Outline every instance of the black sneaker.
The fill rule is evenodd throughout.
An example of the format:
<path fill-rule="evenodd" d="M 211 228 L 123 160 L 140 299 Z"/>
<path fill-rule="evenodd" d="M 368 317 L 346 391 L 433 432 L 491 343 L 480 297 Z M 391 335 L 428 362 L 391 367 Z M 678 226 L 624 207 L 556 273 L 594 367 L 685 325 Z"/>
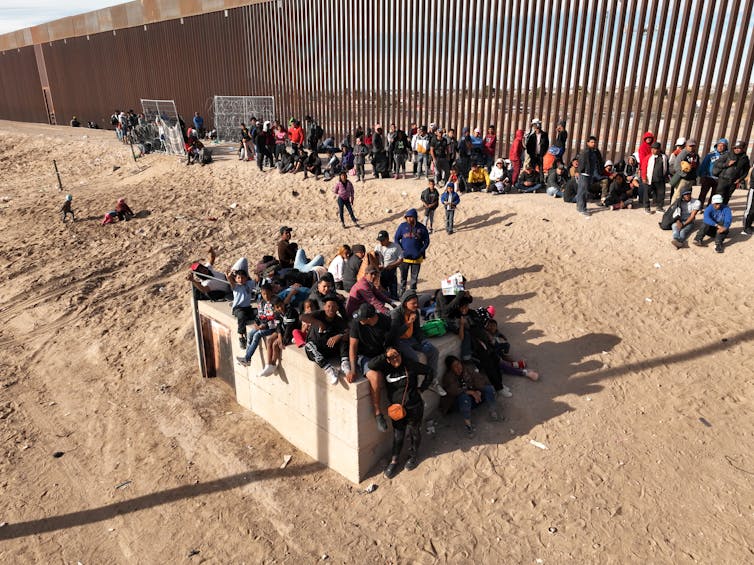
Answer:
<path fill-rule="evenodd" d="M 375 416 L 376 424 L 379 431 L 385 433 L 388 429 L 388 427 L 385 419 L 383 415 L 380 413 Z"/>
<path fill-rule="evenodd" d="M 386 478 L 391 479 L 397 474 L 398 464 L 397 462 L 391 462 L 386 468 L 383 473 Z"/>
<path fill-rule="evenodd" d="M 465 426 L 465 430 L 468 437 L 472 437 L 474 436 L 475 428 L 474 426 L 470 424 L 466 424 Z"/>
<path fill-rule="evenodd" d="M 409 471 L 413 470 L 414 469 L 418 466 L 418 462 L 416 458 L 414 457 L 409 457 L 405 464 L 405 469 Z"/>
<path fill-rule="evenodd" d="M 724 251 L 724 249 L 722 245 L 716 245 L 715 250 L 715 252 L 719 253 L 723 253 Z"/>
<path fill-rule="evenodd" d="M 702 240 L 700 240 L 696 238 L 694 238 L 693 243 L 697 246 L 701 246 L 703 245 Z"/>
<path fill-rule="evenodd" d="M 247 340 L 246 336 L 241 336 L 239 339 L 239 345 L 241 349 L 246 349 L 247 345 Z"/>

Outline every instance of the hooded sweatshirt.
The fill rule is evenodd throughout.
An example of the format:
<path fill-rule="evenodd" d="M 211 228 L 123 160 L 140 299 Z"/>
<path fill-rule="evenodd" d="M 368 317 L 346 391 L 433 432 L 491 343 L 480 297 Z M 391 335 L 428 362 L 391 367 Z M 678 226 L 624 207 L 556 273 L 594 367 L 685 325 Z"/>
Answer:
<path fill-rule="evenodd" d="M 750 163 L 748 156 L 744 153 L 736 154 L 733 150 L 729 150 L 720 157 L 714 164 L 712 170 L 713 174 L 720 179 L 724 179 L 730 181 L 736 181 L 745 177 L 749 169 Z M 733 164 L 728 163 L 733 160 Z"/>
<path fill-rule="evenodd" d="M 641 176 L 641 179 L 647 179 L 647 168 L 648 158 L 652 155 L 651 146 L 655 140 L 654 134 L 649 130 L 642 135 L 642 142 L 637 150 Z M 651 138 L 648 142 L 647 138 Z"/>
<path fill-rule="evenodd" d="M 515 137 L 509 151 L 509 159 L 512 161 L 516 161 L 520 162 L 523 161 L 524 145 L 523 143 L 524 131 L 518 128 L 515 133 Z"/>
<path fill-rule="evenodd" d="M 429 234 L 425 226 L 417 220 L 413 227 L 408 222 L 404 222 L 399 225 L 395 233 L 394 240 L 403 249 L 403 261 L 406 263 L 420 263 L 423 259 L 430 242 Z M 412 212 L 415 218 L 417 212 L 413 209 L 406 212 L 408 214 Z"/>

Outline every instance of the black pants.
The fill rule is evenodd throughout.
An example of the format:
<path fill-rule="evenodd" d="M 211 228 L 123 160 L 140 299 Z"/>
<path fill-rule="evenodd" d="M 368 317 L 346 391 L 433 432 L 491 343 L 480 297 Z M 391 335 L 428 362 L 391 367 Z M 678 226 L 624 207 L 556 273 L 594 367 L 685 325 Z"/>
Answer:
<path fill-rule="evenodd" d="M 305 352 L 309 360 L 315 363 L 321 368 L 325 368 L 330 364 L 330 360 L 337 357 L 339 359 L 348 358 L 348 353 L 349 339 L 345 337 L 339 340 L 338 344 L 333 348 L 329 347 L 325 344 L 320 344 L 309 341 L 304 345 Z"/>
<path fill-rule="evenodd" d="M 705 236 L 714 237 L 716 246 L 721 246 L 724 240 L 729 234 L 729 229 L 722 232 L 717 233 L 717 226 L 710 226 L 706 223 L 702 223 L 702 225 L 695 237 L 696 241 L 701 242 Z"/>
<path fill-rule="evenodd" d="M 246 336 L 246 327 L 249 323 L 253 322 L 256 317 L 256 310 L 248 305 L 247 307 L 236 307 L 232 309 L 232 313 L 237 319 L 237 334 Z"/>
<path fill-rule="evenodd" d="M 260 171 L 264 170 L 263 169 L 264 164 L 264 160 L 266 157 L 269 161 L 271 167 L 275 165 L 275 160 L 269 148 L 265 145 L 259 145 L 257 148 L 257 164 Z"/>
<path fill-rule="evenodd" d="M 710 204 L 709 200 L 705 206 L 705 200 L 709 192 L 711 200 L 711 195 L 715 194 L 718 184 L 718 180 L 711 177 L 701 177 L 700 182 L 700 190 L 699 199 L 703 210 L 706 205 Z"/>
<path fill-rule="evenodd" d="M 723 196 L 723 202 L 726 206 L 728 204 L 734 190 L 735 190 L 735 186 L 733 182 L 729 179 L 719 178 L 715 194 L 719 194 Z"/>
<path fill-rule="evenodd" d="M 752 225 L 754 222 L 754 188 L 750 188 L 748 191 L 746 206 L 744 212 L 744 216 L 743 227 L 746 229 L 752 229 Z"/>
<path fill-rule="evenodd" d="M 398 292 L 398 288 L 397 267 L 396 269 L 386 270 L 382 270 L 380 274 L 380 285 L 388 294 L 392 298 L 396 300 L 399 299 Z"/>
<path fill-rule="evenodd" d="M 412 458 L 416 457 L 421 441 L 421 427 L 423 416 L 423 402 L 420 402 L 413 406 L 406 406 L 406 416 L 402 419 L 397 421 L 391 419 L 393 427 L 393 438 L 392 455 L 395 459 L 400 455 L 405 439 L 408 443 L 408 456 Z"/>
<path fill-rule="evenodd" d="M 450 164 L 448 160 L 443 158 L 439 158 L 435 160 L 435 179 L 437 183 L 447 183 L 450 175 Z"/>

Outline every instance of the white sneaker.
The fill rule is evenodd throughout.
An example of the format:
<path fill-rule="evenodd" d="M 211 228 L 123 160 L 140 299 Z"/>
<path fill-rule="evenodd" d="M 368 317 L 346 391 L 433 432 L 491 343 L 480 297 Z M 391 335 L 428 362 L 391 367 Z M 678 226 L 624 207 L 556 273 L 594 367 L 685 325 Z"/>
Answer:
<path fill-rule="evenodd" d="M 428 388 L 428 390 L 430 390 L 434 392 L 440 396 L 443 397 L 447 395 L 447 393 L 443 387 L 438 383 L 435 380 Z"/>
<path fill-rule="evenodd" d="M 500 395 L 506 398 L 509 398 L 513 396 L 512 392 L 507 386 L 503 385 L 500 391 Z"/>
<path fill-rule="evenodd" d="M 337 385 L 338 381 L 338 373 L 334 367 L 328 366 L 325 370 L 326 376 L 327 374 L 328 383 L 332 385 Z"/>
<path fill-rule="evenodd" d="M 349 373 L 351 371 L 350 360 L 345 358 L 341 360 L 341 371 L 344 375 Z"/>
<path fill-rule="evenodd" d="M 275 365 L 269 364 L 264 367 L 264 368 L 259 374 L 260 377 L 265 377 L 269 376 L 273 374 L 275 370 Z"/>

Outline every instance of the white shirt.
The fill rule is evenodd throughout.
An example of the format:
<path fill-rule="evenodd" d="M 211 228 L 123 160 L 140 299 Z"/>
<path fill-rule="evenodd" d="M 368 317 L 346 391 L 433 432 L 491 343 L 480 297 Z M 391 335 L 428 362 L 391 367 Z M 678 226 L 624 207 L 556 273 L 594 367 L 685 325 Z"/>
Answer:
<path fill-rule="evenodd" d="M 380 253 L 381 260 L 380 267 L 383 267 L 396 261 L 403 256 L 403 251 L 401 247 L 394 242 L 390 242 L 386 247 L 378 243 L 375 247 L 374 251 Z"/>
<path fill-rule="evenodd" d="M 342 282 L 343 278 L 343 272 L 344 260 L 342 256 L 337 255 L 331 262 L 328 268 L 328 272 L 332 274 L 335 282 Z"/>

